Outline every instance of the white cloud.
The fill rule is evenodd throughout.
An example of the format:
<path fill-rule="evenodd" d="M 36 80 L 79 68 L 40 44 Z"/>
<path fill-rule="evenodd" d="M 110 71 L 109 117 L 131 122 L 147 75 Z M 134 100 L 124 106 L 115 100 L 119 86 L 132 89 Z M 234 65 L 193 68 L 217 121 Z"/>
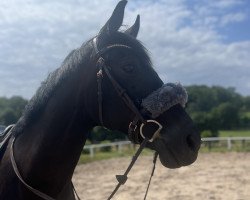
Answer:
<path fill-rule="evenodd" d="M 234 12 L 231 8 L 245 3 L 244 1 L 232 0 L 194 1 L 196 4 L 188 5 L 189 1 L 179 0 L 157 1 L 147 0 L 143 1 L 129 1 L 125 14 L 125 24 L 132 24 L 137 14 L 141 14 L 141 27 L 139 38 L 151 52 L 153 61 L 156 69 L 164 81 L 180 81 L 186 84 L 218 84 L 226 86 L 234 86 L 239 91 L 245 94 L 250 94 L 250 86 L 246 84 L 250 73 L 250 41 L 234 42 L 226 44 L 221 41 L 225 37 L 219 33 L 217 29 L 235 23 L 246 20 L 248 16 L 245 12 Z M 79 0 L 70 1 L 66 0 L 56 1 L 42 0 L 0 0 L 0 96 L 5 95 L 10 96 L 16 94 L 31 97 L 35 90 L 48 73 L 58 67 L 68 52 L 77 47 L 86 40 L 95 35 L 111 14 L 117 0 L 105 0 L 105 4 L 98 0 L 87 1 Z"/>
<path fill-rule="evenodd" d="M 245 18 L 246 20 L 247 15 L 244 13 L 229 13 L 231 14 L 227 14 L 223 16 L 222 15 L 221 21 L 221 25 L 225 26 L 226 25 L 230 23 L 236 22 L 240 22 L 244 20 Z"/>
<path fill-rule="evenodd" d="M 216 9 L 216 7 L 222 9 L 231 8 L 231 7 L 244 4 L 244 1 L 246 0 L 219 0 L 219 1 L 217 0 L 215 1 L 209 1 L 211 7 L 215 7 Z"/>
<path fill-rule="evenodd" d="M 228 8 L 237 3 L 234 1 L 221 3 L 215 6 L 221 11 L 215 11 L 220 14 L 218 16 L 210 6 L 202 5 L 192 12 L 184 6 L 178 5 L 178 12 L 173 12 L 171 16 L 172 19 L 169 23 L 158 10 L 168 10 L 168 5 L 159 4 L 158 7 L 150 8 L 151 12 L 147 12 L 147 8 L 139 8 L 147 19 L 147 25 L 141 30 L 147 34 L 141 35 L 142 40 L 147 44 L 152 53 L 153 60 L 157 70 L 164 81 L 180 81 L 186 84 L 205 84 L 212 85 L 217 84 L 228 87 L 231 86 L 236 87 L 239 92 L 246 94 L 250 93 L 249 87 L 244 84 L 248 81 L 250 73 L 250 41 L 234 42 L 227 44 L 221 42 L 224 36 L 219 34 L 217 28 L 221 26 L 222 20 L 224 27 L 229 23 L 242 21 L 246 19 L 246 14 L 231 13 L 230 11 L 223 10 L 223 8 Z M 183 21 L 188 21 L 192 20 L 187 26 L 183 25 Z M 167 13 L 164 17 L 169 19 Z M 198 21 L 193 19 L 199 17 Z"/>

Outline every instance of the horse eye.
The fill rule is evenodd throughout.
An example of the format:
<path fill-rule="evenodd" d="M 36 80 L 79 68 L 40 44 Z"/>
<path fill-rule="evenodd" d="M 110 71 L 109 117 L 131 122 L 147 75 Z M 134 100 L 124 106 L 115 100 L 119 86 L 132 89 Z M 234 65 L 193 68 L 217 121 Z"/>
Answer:
<path fill-rule="evenodd" d="M 134 70 L 134 66 L 132 65 L 126 65 L 122 67 L 123 70 L 128 73 L 132 73 Z"/>

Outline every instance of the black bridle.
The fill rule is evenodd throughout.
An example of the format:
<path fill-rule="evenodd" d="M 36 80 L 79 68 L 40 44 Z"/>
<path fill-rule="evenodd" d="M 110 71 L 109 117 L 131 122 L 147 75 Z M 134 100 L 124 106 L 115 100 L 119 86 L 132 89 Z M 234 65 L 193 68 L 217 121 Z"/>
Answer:
<path fill-rule="evenodd" d="M 148 142 L 153 142 L 154 139 L 159 136 L 162 126 L 160 123 L 153 119 L 147 120 L 143 117 L 143 111 L 139 111 L 135 104 L 126 92 L 126 91 L 115 79 L 111 74 L 103 56 L 106 52 L 112 49 L 117 48 L 132 49 L 129 46 L 121 44 L 116 44 L 110 45 L 100 50 L 98 49 L 97 42 L 96 36 L 92 41 L 93 46 L 95 51 L 95 55 L 97 60 L 96 65 L 98 70 L 97 75 L 97 87 L 99 115 L 99 119 L 100 123 L 104 126 L 103 117 L 103 113 L 102 90 L 102 80 L 105 73 L 112 84 L 114 88 L 118 95 L 126 105 L 135 115 L 134 119 L 129 123 L 128 128 L 128 136 L 131 141 L 135 143 L 140 143 L 140 147 L 139 148 L 133 157 L 131 162 L 123 175 L 115 175 L 118 182 L 117 186 L 115 188 L 111 194 L 108 199 L 109 200 L 113 197 L 118 190 L 120 186 L 125 184 L 127 180 L 127 176 L 130 171 L 135 163 L 140 154 L 145 147 Z M 145 135 L 143 132 L 143 128 L 149 124 L 153 124 L 152 123 L 157 125 L 158 128 L 150 135 Z M 147 188 L 144 198 L 144 200 L 146 199 L 151 179 L 154 173 L 155 165 L 158 154 L 156 151 L 153 162 L 154 163 L 150 179 Z M 139 142 L 139 136 L 136 132 L 137 126 L 140 126 L 140 134 L 143 139 L 141 143 Z"/>
<path fill-rule="evenodd" d="M 102 93 L 103 95 L 102 88 L 102 81 L 104 74 L 105 73 L 112 84 L 113 88 L 114 88 L 118 95 L 126 105 L 134 114 L 135 116 L 133 120 L 129 123 L 128 128 L 128 136 L 131 141 L 135 143 L 140 143 L 139 139 L 139 135 L 137 134 L 136 130 L 139 125 L 140 128 L 140 134 L 143 139 L 148 138 L 151 143 L 159 134 L 159 130 L 160 131 L 162 127 L 160 123 L 153 119 L 147 120 L 144 117 L 144 110 L 139 110 L 133 101 L 129 96 L 126 91 L 115 79 L 111 74 L 109 69 L 110 67 L 106 65 L 105 60 L 103 57 L 104 54 L 110 50 L 113 49 L 117 48 L 132 49 L 132 48 L 126 45 L 120 44 L 115 44 L 107 46 L 100 50 L 98 50 L 97 43 L 97 38 L 94 38 L 92 41 L 93 46 L 95 51 L 96 61 L 97 59 L 96 66 L 98 70 L 97 75 L 97 88 L 99 115 L 99 120 L 102 126 L 104 126 L 103 117 L 103 108 Z M 154 133 L 148 136 L 144 135 L 142 129 L 146 126 L 151 124 L 156 124 L 158 128 L 154 132 Z"/>

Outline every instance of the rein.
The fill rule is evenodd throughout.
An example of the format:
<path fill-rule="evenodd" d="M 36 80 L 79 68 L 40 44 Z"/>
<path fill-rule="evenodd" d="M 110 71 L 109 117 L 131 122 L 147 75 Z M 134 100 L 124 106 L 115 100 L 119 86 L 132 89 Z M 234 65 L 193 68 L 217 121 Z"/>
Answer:
<path fill-rule="evenodd" d="M 25 181 L 22 177 L 19 171 L 15 160 L 14 153 L 14 145 L 16 137 L 13 137 L 12 142 L 11 140 L 10 153 L 10 157 L 12 166 L 15 173 L 18 178 L 26 188 L 36 195 L 40 197 L 45 200 L 56 200 L 56 199 L 36 189 L 31 186 L 27 183 Z M 72 188 L 74 193 L 78 200 L 80 200 L 80 198 L 77 193 L 72 182 L 71 181 Z"/>
<path fill-rule="evenodd" d="M 113 199 L 112 198 L 116 193 L 120 187 L 120 186 L 125 184 L 128 178 L 127 176 L 130 171 L 135 163 L 137 159 L 146 145 L 149 140 L 148 138 L 145 138 L 141 144 L 139 148 L 135 154 L 132 158 L 132 159 L 128 167 L 123 175 L 116 175 L 116 178 L 118 182 L 117 186 L 115 188 L 108 198 L 107 200 Z M 148 184 L 146 192 L 144 198 L 144 200 L 146 200 L 146 199 L 148 192 L 152 177 L 154 174 L 155 167 L 157 158 L 159 153 L 155 152 L 153 162 L 153 167 L 150 178 Z"/>
<path fill-rule="evenodd" d="M 127 176 L 138 158 L 142 151 L 145 147 L 147 143 L 153 141 L 154 137 L 159 132 L 155 132 L 155 133 L 152 138 L 147 138 L 146 136 L 135 154 L 132 158 L 131 162 L 123 175 L 116 175 L 116 178 L 118 182 L 117 186 L 115 188 L 108 198 L 107 200 L 110 200 L 116 193 L 120 187 L 120 186 L 125 184 L 128 178 Z M 56 200 L 56 199 L 34 188 L 24 181 L 19 171 L 15 160 L 14 153 L 14 146 L 15 140 L 16 138 L 14 137 L 11 142 L 10 151 L 10 156 L 13 169 L 16 175 L 26 188 L 30 190 L 31 192 L 45 200 Z M 158 154 L 159 153 L 155 152 L 153 162 L 153 166 L 150 178 L 148 184 L 147 189 L 145 193 L 144 200 L 146 200 L 146 199 L 151 181 L 154 174 L 155 167 Z M 74 193 L 78 200 L 81 200 L 76 191 L 74 186 L 72 182 L 71 181 L 72 188 Z"/>
<path fill-rule="evenodd" d="M 17 167 L 16 161 L 15 161 L 13 148 L 15 141 L 16 138 L 14 137 L 12 140 L 10 150 L 10 156 L 12 165 L 15 173 L 18 178 L 23 184 L 25 187 L 38 196 L 46 200 L 55 200 L 57 199 L 53 198 L 46 194 L 34 188 L 25 182 L 20 174 L 20 173 Z"/>

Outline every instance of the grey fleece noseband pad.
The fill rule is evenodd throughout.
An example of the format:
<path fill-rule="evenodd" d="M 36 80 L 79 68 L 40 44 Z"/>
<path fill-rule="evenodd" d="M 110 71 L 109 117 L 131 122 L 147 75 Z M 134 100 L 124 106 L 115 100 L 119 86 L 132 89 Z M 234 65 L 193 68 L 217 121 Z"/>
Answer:
<path fill-rule="evenodd" d="M 184 107 L 187 102 L 188 98 L 187 92 L 183 86 L 179 83 L 176 84 L 172 83 L 168 83 L 166 84 L 165 84 L 161 87 L 142 100 L 142 107 L 151 113 L 151 117 L 154 118 L 158 117 L 160 115 L 175 105 L 178 104 L 182 105 Z"/>

